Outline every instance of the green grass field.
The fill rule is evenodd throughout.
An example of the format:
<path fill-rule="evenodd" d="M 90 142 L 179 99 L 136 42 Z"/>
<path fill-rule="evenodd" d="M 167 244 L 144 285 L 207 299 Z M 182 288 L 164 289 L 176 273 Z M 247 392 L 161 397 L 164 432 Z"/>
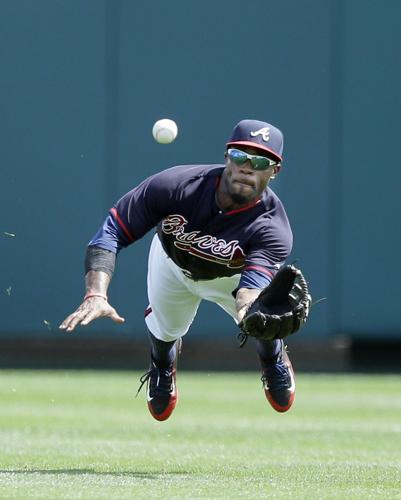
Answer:
<path fill-rule="evenodd" d="M 96 499 L 147 498 L 179 499 L 212 498 L 376 499 L 401 499 L 401 376 L 298 375 L 297 398 L 292 410 L 286 414 L 277 414 L 265 401 L 257 373 L 219 374 L 179 372 L 178 385 L 181 397 L 173 416 L 163 423 L 153 420 L 147 410 L 144 392 L 134 399 L 140 373 L 114 372 L 0 371 L 0 443 L 1 447 L 0 498 L 92 498 Z"/>

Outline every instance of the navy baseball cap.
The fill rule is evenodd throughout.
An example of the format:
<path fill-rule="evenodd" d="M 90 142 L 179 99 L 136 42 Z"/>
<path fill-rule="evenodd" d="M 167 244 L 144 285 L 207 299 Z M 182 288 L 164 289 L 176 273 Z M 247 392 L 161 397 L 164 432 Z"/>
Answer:
<path fill-rule="evenodd" d="M 236 125 L 226 146 L 249 146 L 264 150 L 270 153 L 279 160 L 282 161 L 283 145 L 283 133 L 277 128 L 268 123 L 262 121 L 246 119 L 241 121 Z"/>

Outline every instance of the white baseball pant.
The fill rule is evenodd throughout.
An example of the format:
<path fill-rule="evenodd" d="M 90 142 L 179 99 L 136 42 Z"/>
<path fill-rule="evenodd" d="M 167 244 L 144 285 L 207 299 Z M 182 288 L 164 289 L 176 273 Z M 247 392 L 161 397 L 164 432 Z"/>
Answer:
<path fill-rule="evenodd" d="M 232 292 L 238 285 L 240 278 L 240 273 L 230 277 L 219 278 L 212 280 L 205 280 L 195 281 L 184 275 L 183 270 L 174 263 L 166 254 L 156 233 L 153 239 L 149 252 L 147 281 L 149 305 L 145 313 L 145 320 L 148 328 L 155 337 L 163 341 L 174 341 L 186 334 L 196 315 L 201 300 L 207 300 L 217 304 L 237 322 L 235 302 Z"/>

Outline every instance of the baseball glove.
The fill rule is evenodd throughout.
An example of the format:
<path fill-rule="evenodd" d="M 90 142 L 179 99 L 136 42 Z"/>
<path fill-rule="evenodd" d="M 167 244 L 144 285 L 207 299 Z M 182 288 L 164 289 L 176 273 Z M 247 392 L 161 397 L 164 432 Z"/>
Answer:
<path fill-rule="evenodd" d="M 260 294 L 249 307 L 239 325 L 242 331 L 238 335 L 240 347 L 244 345 L 249 335 L 264 340 L 281 339 L 295 333 L 306 322 L 309 312 L 311 301 L 307 283 L 301 271 L 291 264 L 281 268 L 273 278 L 270 284 L 262 290 Z"/>

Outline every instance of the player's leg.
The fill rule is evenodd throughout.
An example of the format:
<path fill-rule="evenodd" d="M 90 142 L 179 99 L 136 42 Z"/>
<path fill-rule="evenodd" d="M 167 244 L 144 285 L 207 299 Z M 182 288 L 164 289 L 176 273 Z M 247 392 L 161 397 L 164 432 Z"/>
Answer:
<path fill-rule="evenodd" d="M 274 409 L 279 412 L 285 412 L 291 408 L 295 398 L 295 378 L 294 371 L 283 341 L 282 339 L 271 341 L 257 341 L 257 350 L 261 368 L 262 374 L 261 378 L 266 398 Z"/>
<path fill-rule="evenodd" d="M 274 409 L 279 412 L 285 412 L 292 406 L 295 396 L 295 378 L 293 369 L 289 358 L 282 340 L 265 341 L 261 340 L 256 340 L 256 348 L 261 368 L 262 374 L 261 378 L 266 398 Z M 237 323 L 235 301 L 232 292 L 236 287 L 238 283 L 239 277 L 233 277 L 205 282 L 199 282 L 198 287 L 198 292 L 201 297 L 216 303 L 232 317 Z"/>
<path fill-rule="evenodd" d="M 280 340 L 267 341 L 263 340 L 256 339 L 256 348 L 259 359 L 261 363 L 269 363 L 272 358 L 276 357 L 279 353 L 281 349 L 281 344 Z"/>
<path fill-rule="evenodd" d="M 177 341 L 164 341 L 160 340 L 156 337 L 149 331 L 148 332 L 149 338 L 151 346 L 151 357 L 153 362 L 160 368 L 168 368 L 172 364 L 176 357 L 177 353 L 177 346 L 176 348 Z"/>
<path fill-rule="evenodd" d="M 189 279 L 185 277 L 181 269 L 173 263 L 171 259 L 167 257 L 157 236 L 152 241 L 149 257 L 147 282 L 149 305 L 145 312 L 145 321 L 150 332 L 159 340 L 165 342 L 175 341 L 185 335 L 194 319 L 201 300 L 187 285 Z"/>
<path fill-rule="evenodd" d="M 143 382 L 147 381 L 147 391 L 148 407 L 153 417 L 158 420 L 166 420 L 171 414 L 175 407 L 178 396 L 176 385 L 176 369 L 177 357 L 182 336 L 186 334 L 196 314 L 201 299 L 189 291 L 186 285 L 187 280 L 182 272 L 166 255 L 157 236 L 154 236 L 149 254 L 148 273 L 148 291 L 149 305 L 145 313 L 145 319 L 149 332 L 149 337 L 151 344 L 151 363 L 149 372 L 140 380 Z"/>

